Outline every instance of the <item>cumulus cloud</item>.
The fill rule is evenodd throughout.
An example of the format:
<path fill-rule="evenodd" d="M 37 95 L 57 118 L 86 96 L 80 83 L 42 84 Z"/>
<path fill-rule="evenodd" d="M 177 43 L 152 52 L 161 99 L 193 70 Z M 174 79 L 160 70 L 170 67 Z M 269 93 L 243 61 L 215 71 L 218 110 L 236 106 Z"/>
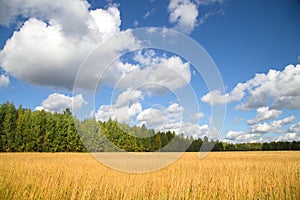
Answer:
<path fill-rule="evenodd" d="M 256 74 L 254 78 L 249 80 L 244 83 L 239 83 L 230 93 L 222 94 L 216 90 L 210 92 L 204 95 L 201 100 L 211 105 L 216 104 L 225 104 L 233 102 L 242 100 L 246 95 L 246 91 L 249 96 L 246 100 L 246 102 L 238 106 L 239 109 L 247 110 L 252 109 L 256 109 L 260 107 L 264 107 L 268 105 L 271 100 L 270 108 L 280 110 L 284 108 L 291 109 L 295 109 L 300 107 L 300 66 L 299 64 L 295 66 L 291 65 L 286 66 L 283 71 L 269 70 L 268 74 Z"/>
<path fill-rule="evenodd" d="M 116 119 L 120 122 L 124 122 L 128 124 L 136 124 L 140 126 L 146 125 L 146 127 L 155 129 L 157 131 L 174 131 L 178 134 L 183 134 L 186 136 L 192 136 L 195 138 L 202 137 L 205 135 L 218 138 L 219 135 L 217 131 L 213 129 L 209 129 L 208 125 L 199 125 L 195 123 L 187 122 L 184 121 L 183 117 L 185 109 L 177 103 L 172 103 L 166 107 L 161 106 L 156 104 L 149 108 L 143 109 L 141 104 L 138 101 L 143 99 L 147 93 L 142 91 L 136 90 L 136 91 L 131 88 L 119 93 L 115 101 L 112 105 L 101 105 L 95 113 L 96 120 L 106 121 L 110 119 Z M 205 115 L 200 112 L 192 115 L 197 118 L 201 118 Z"/>
<path fill-rule="evenodd" d="M 139 99 L 143 99 L 143 95 L 141 91 L 132 89 L 133 88 L 128 88 L 127 90 L 122 92 L 122 93 L 118 95 L 115 105 L 115 107 L 123 107 L 129 105 L 129 104 L 137 102 Z"/>
<path fill-rule="evenodd" d="M 297 141 L 300 139 L 300 135 L 296 133 L 285 132 L 280 135 L 263 137 L 263 134 L 255 133 L 251 133 L 240 131 L 228 131 L 227 135 L 224 141 L 229 142 L 235 143 L 258 142 L 262 142 L 281 141 Z"/>
<path fill-rule="evenodd" d="M 296 109 L 300 108 L 300 96 L 296 96 L 290 95 L 292 96 L 282 96 L 275 99 L 273 104 L 272 107 L 272 108 L 279 109 L 283 108 L 290 109 Z"/>
<path fill-rule="evenodd" d="M 247 131 L 236 131 L 232 130 L 228 131 L 226 136 L 225 137 L 225 141 L 230 142 L 262 142 L 279 141 L 292 140 L 292 138 L 300 138 L 296 133 L 300 130 L 300 123 L 291 125 L 289 129 L 285 130 L 282 127 L 291 123 L 295 120 L 295 116 L 290 116 L 280 120 L 276 120 L 269 123 L 263 123 L 251 125 Z M 277 134 L 275 135 L 271 135 L 275 133 Z M 269 134 L 269 136 L 266 135 Z"/>
<path fill-rule="evenodd" d="M 274 140 L 277 141 L 290 141 L 290 142 L 295 140 L 299 140 L 300 138 L 300 136 L 295 133 L 287 133 L 282 136 L 280 136 L 276 139 Z"/>
<path fill-rule="evenodd" d="M 165 123 L 166 123 L 167 118 L 165 115 L 164 111 L 156 108 L 150 108 L 143 110 L 137 117 L 137 121 L 141 122 L 140 123 L 140 124 L 144 124 L 148 127 L 156 127 Z"/>
<path fill-rule="evenodd" d="M 287 117 L 281 120 L 277 120 L 270 123 L 264 123 L 252 125 L 250 129 L 250 132 L 255 133 L 270 133 L 268 132 L 277 133 L 281 133 L 285 132 L 285 131 L 281 129 L 283 125 L 285 125 L 289 124 L 295 120 L 295 116 L 289 116 L 291 117 Z"/>
<path fill-rule="evenodd" d="M 200 119 L 204 117 L 205 116 L 204 113 L 200 112 L 196 113 L 191 117 L 194 119 Z"/>
<path fill-rule="evenodd" d="M 219 135 L 215 129 L 209 129 L 209 126 L 207 124 L 201 125 L 194 123 L 183 121 L 183 116 L 184 108 L 177 103 L 174 103 L 163 109 L 155 108 L 149 108 L 144 110 L 138 114 L 137 119 L 140 123 L 140 125 L 144 124 L 148 127 L 152 127 L 158 131 L 173 131 L 178 134 L 183 134 L 186 136 L 192 136 L 195 138 L 197 138 L 210 135 L 210 139 L 214 138 L 218 138 Z M 202 113 L 195 113 L 199 117 Z"/>
<path fill-rule="evenodd" d="M 228 131 L 226 136 L 225 139 L 227 140 L 241 142 L 245 141 L 254 140 L 259 138 L 263 135 L 262 134 L 256 133 L 250 133 L 242 131 L 235 131 L 229 130 L 231 131 Z"/>
<path fill-rule="evenodd" d="M 242 99 L 243 98 L 245 94 L 244 89 L 245 91 L 245 87 L 243 84 L 239 84 L 229 93 L 227 93 L 223 95 L 221 93 L 219 90 L 215 90 L 208 93 L 201 97 L 201 100 L 211 105 L 218 104 L 227 104 L 234 101 L 238 101 Z"/>
<path fill-rule="evenodd" d="M 170 0 L 169 7 L 168 5 L 168 10 L 170 13 L 169 17 L 169 21 L 176 24 L 175 28 L 183 32 L 188 34 L 192 32 L 197 24 L 198 10 L 198 9 L 196 4 L 189 0 Z"/>
<path fill-rule="evenodd" d="M 137 52 L 133 59 L 137 62 L 137 64 L 123 63 L 124 62 L 117 61 L 108 73 L 114 73 L 118 83 L 114 86 L 121 89 L 125 89 L 131 87 L 154 92 L 162 92 L 168 90 L 174 91 L 185 86 L 190 83 L 191 79 L 190 65 L 188 62 L 184 62 L 180 57 L 176 56 L 167 57 L 163 56 L 159 56 L 154 53 L 156 52 L 149 50 L 151 51 L 146 51 L 143 55 L 141 52 Z M 113 72 L 112 69 L 118 69 Z M 116 71 L 120 73 L 118 75 Z"/>
<path fill-rule="evenodd" d="M 61 113 L 67 108 L 71 109 L 72 108 L 75 110 L 80 109 L 83 105 L 87 104 L 86 100 L 84 99 L 82 94 L 79 94 L 73 97 L 70 97 L 63 94 L 55 93 L 49 95 L 48 98 L 42 101 L 41 105 L 35 108 L 37 110 L 43 110 L 51 112 L 56 112 Z"/>
<path fill-rule="evenodd" d="M 140 125 L 144 124 L 148 127 L 155 127 L 160 130 L 162 130 L 158 127 L 163 127 L 164 125 L 169 124 L 180 123 L 182 119 L 182 113 L 184 109 L 185 108 L 181 107 L 178 103 L 174 103 L 165 108 L 154 108 L 156 107 L 146 109 L 139 113 L 137 117 L 137 121 L 138 121 Z"/>
<path fill-rule="evenodd" d="M 4 75 L 0 75 L 0 88 L 3 87 L 4 87 L 8 86 L 10 81 L 9 82 L 9 77 Z"/>
<path fill-rule="evenodd" d="M 134 104 L 122 107 L 115 107 L 112 105 L 101 105 L 97 112 L 95 114 L 96 120 L 104 121 L 108 121 L 110 118 L 114 120 L 115 119 L 116 119 L 120 122 L 124 122 L 129 124 L 133 122 L 133 117 L 137 114 L 142 111 L 142 105 L 139 103 L 134 103 Z"/>
<path fill-rule="evenodd" d="M 252 125 L 256 123 L 262 122 L 262 121 L 274 119 L 281 115 L 282 113 L 282 111 L 280 110 L 271 109 L 268 107 L 261 107 L 256 110 L 256 117 L 247 121 L 247 124 Z"/>
<path fill-rule="evenodd" d="M 93 88 L 95 83 L 101 78 L 102 83 L 108 84 L 112 86 L 118 82 L 119 89 L 125 90 L 130 87 L 138 87 L 144 83 L 154 83 L 143 89 L 161 91 L 164 86 L 170 90 L 175 90 L 184 86 L 189 83 L 191 78 L 190 69 L 190 63 L 182 61 L 179 57 L 173 56 L 168 58 L 164 56 L 160 57 L 150 53 L 147 53 L 135 56 L 137 65 L 122 62 L 118 59 L 106 72 L 105 77 L 101 77 L 103 71 L 107 69 L 100 69 L 99 64 L 99 59 L 103 60 L 108 59 L 127 49 L 139 46 L 139 41 L 136 40 L 130 31 L 121 31 L 120 26 L 121 22 L 120 13 L 117 7 L 113 4 L 106 9 L 89 10 L 89 5 L 87 1 L 77 0 L 67 0 L 62 3 L 56 0 L 50 2 L 42 0 L 38 1 L 13 0 L 11 1 L 3 1 L 1 6 L 3 17 L 0 22 L 2 24 L 10 24 L 21 15 L 26 19 L 19 29 L 15 31 L 10 39 L 8 39 L 4 47 L 0 52 L 0 66 L 8 73 L 22 81 L 44 86 L 53 86 L 56 88 L 66 88 L 71 90 L 80 65 L 92 49 L 112 36 L 116 36 L 113 41 L 105 46 L 96 53 L 95 60 L 88 60 L 89 69 L 82 72 L 77 82 L 81 89 L 89 89 Z M 119 33 L 126 33 L 121 35 L 118 37 Z"/>
<path fill-rule="evenodd" d="M 291 132 L 300 133 L 300 122 L 296 123 L 298 124 L 292 124 L 289 129 L 288 132 Z"/>
<path fill-rule="evenodd" d="M 195 27 L 204 23 L 213 16 L 220 15 L 224 15 L 224 11 L 223 7 L 224 1 L 222 0 L 171 0 L 168 7 L 169 15 L 169 22 L 175 24 L 174 28 L 178 30 L 188 34 L 192 32 Z"/>
<path fill-rule="evenodd" d="M 201 125 L 196 124 L 187 122 L 180 122 L 178 123 L 166 123 L 162 125 L 159 127 L 157 128 L 161 131 L 173 131 L 178 134 L 183 134 L 188 137 L 191 136 L 194 138 L 202 138 L 200 137 L 208 136 L 210 130 L 208 125 L 207 124 Z M 210 137 L 208 138 L 212 139 L 214 138 Z"/>
<path fill-rule="evenodd" d="M 193 123 L 183 121 L 182 116 L 185 109 L 177 103 L 173 103 L 168 106 L 164 108 L 160 106 L 154 106 L 149 108 L 143 109 L 141 104 L 136 101 L 128 102 L 130 103 L 119 104 L 120 106 L 116 106 L 116 104 L 108 105 L 103 105 L 99 107 L 98 111 L 96 111 L 95 116 L 97 120 L 106 121 L 110 119 L 116 119 L 120 122 L 125 122 L 129 124 L 137 124 L 141 126 L 144 124 L 147 128 L 152 128 L 158 131 L 174 131 L 178 134 L 183 134 L 187 136 L 192 136 L 196 138 L 201 137 L 208 134 L 213 135 L 209 131 L 208 125 L 200 125 Z M 122 93 L 118 96 L 124 96 L 128 97 L 132 89 L 127 90 Z M 198 118 L 202 116 L 202 113 L 197 113 Z M 118 97 L 116 102 L 121 98 Z M 143 98 L 143 95 L 139 96 L 137 96 Z M 135 94 L 133 92 L 130 94 Z"/>
<path fill-rule="evenodd" d="M 142 106 L 138 101 L 144 98 L 144 94 L 141 91 L 137 90 L 133 90 L 132 88 L 128 88 L 128 89 L 119 93 L 113 104 L 109 105 L 101 105 L 95 114 L 96 119 L 102 121 L 107 121 L 111 118 L 112 119 L 116 119 L 120 122 L 130 123 L 134 122 L 134 117 L 139 113 L 142 111 Z"/>
<path fill-rule="evenodd" d="M 62 29 L 65 34 L 75 34 L 82 33 L 86 30 L 86 26 L 85 22 L 89 19 L 89 15 L 88 8 L 90 6 L 87 1 L 75 0 L 66 0 L 62 2 L 58 0 L 51 1 L 43 0 L 33 0 L 29 1 L 25 0 L 11 0 L 9 1 L 1 0 L 0 15 L 0 24 L 5 25 L 16 22 L 16 18 L 20 16 L 27 18 L 33 17 L 39 19 L 43 21 L 49 21 L 49 23 L 57 23 L 62 25 Z"/>
<path fill-rule="evenodd" d="M 1 7 L 4 11 L 0 13 L 4 15 L 0 23 L 4 24 L 8 24 L 13 21 L 16 17 L 21 16 L 29 19 L 25 23 L 21 25 L 20 29 L 15 31 L 10 39 L 8 39 L 3 49 L 0 53 L 0 66 L 7 72 L 22 81 L 40 85 L 59 87 L 72 89 L 75 77 L 80 65 L 89 53 L 96 45 L 121 32 L 120 27 L 121 22 L 120 13 L 117 7 L 113 5 L 106 9 L 88 10 L 89 5 L 87 1 L 77 0 L 67 0 L 63 2 L 57 0 L 53 1 L 27 1 L 23 0 L 19 1 L 14 0 L 1 2 Z M 111 47 L 106 47 L 105 55 L 114 55 L 114 53 L 135 44 L 136 40 L 128 32 L 125 36 L 117 38 Z M 89 70 L 85 76 L 86 85 L 94 79 L 95 74 L 93 70 Z M 99 71 L 99 66 L 95 66 L 95 70 Z M 100 61 L 93 61 L 95 65 Z M 100 56 L 106 57 L 104 54 Z"/>

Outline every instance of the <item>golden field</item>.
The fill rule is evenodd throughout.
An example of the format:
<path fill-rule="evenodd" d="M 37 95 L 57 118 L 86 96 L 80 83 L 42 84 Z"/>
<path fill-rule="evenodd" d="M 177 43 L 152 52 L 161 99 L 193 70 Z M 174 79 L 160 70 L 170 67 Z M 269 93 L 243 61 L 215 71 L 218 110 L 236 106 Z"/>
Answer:
<path fill-rule="evenodd" d="M 88 153 L 0 153 L 0 199 L 125 199 L 249 199 L 300 199 L 300 152 L 288 152 L 226 152 L 210 153 L 203 159 L 199 159 L 199 153 L 185 153 L 179 160 L 167 167 L 155 172 L 140 174 L 133 174 L 117 171 L 104 166 Z"/>

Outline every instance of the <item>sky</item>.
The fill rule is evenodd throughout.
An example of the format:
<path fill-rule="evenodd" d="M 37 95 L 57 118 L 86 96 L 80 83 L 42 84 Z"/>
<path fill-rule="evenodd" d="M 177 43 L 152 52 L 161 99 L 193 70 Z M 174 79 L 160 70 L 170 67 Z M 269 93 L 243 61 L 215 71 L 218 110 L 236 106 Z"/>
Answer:
<path fill-rule="evenodd" d="M 62 112 L 69 107 L 78 118 L 94 117 L 99 120 L 106 121 L 110 118 L 132 125 L 145 125 L 158 131 L 172 130 L 179 134 L 196 137 L 207 137 L 233 143 L 252 142 L 287 141 L 300 140 L 300 0 L 276 0 L 272 1 L 250 0 L 241 1 L 235 0 L 128 0 L 124 1 L 76 0 L 53 1 L 39 0 L 0 0 L 0 104 L 8 101 L 33 110 L 44 110 L 52 112 Z"/>

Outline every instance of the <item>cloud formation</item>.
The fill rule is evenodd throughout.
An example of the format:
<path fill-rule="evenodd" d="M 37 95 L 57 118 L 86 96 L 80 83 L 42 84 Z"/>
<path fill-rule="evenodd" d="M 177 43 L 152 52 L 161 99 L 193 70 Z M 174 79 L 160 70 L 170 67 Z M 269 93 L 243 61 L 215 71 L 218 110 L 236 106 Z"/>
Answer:
<path fill-rule="evenodd" d="M 0 23 L 7 24 L 13 22 L 16 17 L 20 16 L 28 18 L 19 30 L 15 31 L 10 39 L 6 43 L 3 49 L 0 53 L 0 66 L 7 72 L 22 81 L 40 85 L 71 89 L 73 85 L 75 77 L 80 65 L 89 53 L 96 45 L 121 32 L 120 27 L 121 22 L 120 13 L 117 7 L 113 5 L 106 9 L 89 10 L 87 1 L 77 0 L 67 0 L 63 2 L 57 0 L 51 1 L 27 1 L 23 0 L 19 1 L 1 1 L 1 7 L 7 15 L 3 14 Z M 118 39 L 114 45 L 107 50 L 107 54 L 111 54 L 136 41 L 129 36 Z M 86 74 L 91 77 L 95 74 Z"/>
<path fill-rule="evenodd" d="M 178 134 L 182 134 L 188 137 L 192 136 L 194 138 L 202 138 L 209 135 L 209 138 L 212 139 L 218 139 L 218 137 L 214 138 L 211 136 L 214 134 L 209 134 L 209 127 L 207 124 L 201 125 L 196 124 L 194 123 L 186 122 L 182 122 L 180 123 L 166 123 L 159 127 L 159 130 L 164 131 L 173 131 Z"/>
<path fill-rule="evenodd" d="M 295 109 L 300 108 L 300 66 L 299 64 L 295 66 L 291 65 L 286 66 L 283 71 L 269 70 L 268 74 L 256 74 L 254 78 L 249 80 L 244 83 L 238 83 L 234 89 L 230 93 L 222 94 L 217 90 L 212 91 L 204 95 L 201 100 L 211 105 L 218 104 L 227 104 L 232 102 L 241 100 L 248 94 L 246 101 L 238 106 L 238 108 L 243 110 L 256 109 L 262 107 L 268 106 L 272 109 L 280 110 L 284 108 L 289 109 Z M 271 105 L 268 104 L 271 100 Z"/>
<path fill-rule="evenodd" d="M 134 117 L 139 113 L 142 111 L 142 105 L 139 103 L 135 103 L 130 105 L 121 107 L 114 107 L 114 105 L 101 105 L 95 114 L 96 119 L 102 121 L 108 121 L 109 119 L 113 119 L 113 120 L 117 119 L 120 123 L 124 122 L 128 124 L 134 123 L 133 122 L 133 117 Z"/>
<path fill-rule="evenodd" d="M 237 142 L 241 142 L 245 141 L 254 140 L 262 136 L 260 135 L 262 134 L 257 133 L 253 134 L 254 133 L 249 133 L 242 131 L 235 131 L 229 130 L 225 138 L 226 139 L 232 142 L 233 141 Z"/>
<path fill-rule="evenodd" d="M 275 119 L 276 118 L 282 114 L 282 112 L 281 110 L 271 109 L 268 107 L 261 107 L 256 110 L 256 117 L 247 121 L 247 124 L 251 125 L 267 120 Z"/>
<path fill-rule="evenodd" d="M 299 140 L 300 136 L 295 133 L 287 133 L 282 136 L 277 137 L 275 140 L 276 141 L 288 141 L 292 142 L 290 141 L 295 141 Z"/>
<path fill-rule="evenodd" d="M 98 80 L 101 74 L 105 69 L 99 69 L 99 59 L 106 58 L 110 55 L 117 55 L 117 53 L 127 48 L 140 45 L 130 33 L 130 31 L 120 31 L 121 22 L 119 9 L 114 5 L 112 5 L 106 9 L 89 10 L 89 5 L 87 1 L 77 0 L 72 1 L 68 0 L 61 4 L 58 0 L 52 2 L 44 1 L 3 1 L 4 7 L 11 12 L 0 20 L 0 23 L 5 24 L 11 23 L 19 16 L 28 18 L 18 31 L 16 30 L 0 52 L 0 66 L 8 73 L 22 81 L 44 86 L 52 86 L 56 88 L 66 88 L 70 90 L 73 88 L 74 81 L 80 65 L 92 49 L 112 36 L 116 36 L 120 33 L 126 33 L 119 37 L 116 37 L 110 46 L 105 46 L 105 51 L 100 50 L 98 60 L 89 60 L 89 70 L 87 70 L 80 76 L 83 80 L 78 80 L 79 85 L 84 89 L 90 89 Z M 179 57 L 175 56 L 169 58 L 152 55 L 142 54 L 136 56 L 137 65 L 122 62 L 118 59 L 115 64 L 110 66 L 104 78 L 102 77 L 101 81 L 112 86 L 118 82 L 119 89 L 126 89 L 130 87 L 138 87 L 144 83 L 157 83 L 143 89 L 152 90 L 161 90 L 162 86 L 170 90 L 175 90 L 184 86 L 190 82 L 191 77 L 190 70 L 190 66 L 188 62 L 183 62 Z M 147 63 L 140 59 L 147 59 L 151 62 Z"/>
<path fill-rule="evenodd" d="M 47 99 L 43 100 L 41 104 L 41 105 L 36 107 L 35 110 L 43 110 L 51 112 L 54 112 L 63 113 L 63 110 L 64 112 L 66 108 L 77 110 L 80 109 L 83 105 L 87 104 L 86 100 L 84 99 L 82 94 L 79 94 L 73 97 L 65 96 L 67 95 L 57 93 L 53 93 L 48 96 Z"/>
<path fill-rule="evenodd" d="M 167 124 L 180 123 L 182 119 L 182 113 L 184 110 L 183 106 L 182 108 L 178 103 L 174 103 L 165 108 L 148 108 L 139 113 L 137 117 L 137 121 L 138 121 L 140 125 L 144 124 L 148 127 L 154 127 L 159 130 L 161 130 L 161 127 Z"/>
<path fill-rule="evenodd" d="M 96 110 L 95 117 L 96 119 L 102 121 L 107 121 L 110 119 L 117 120 L 122 123 L 123 122 L 130 124 L 134 122 L 134 117 L 139 113 L 142 111 L 142 106 L 138 101 L 144 98 L 144 94 L 141 91 L 132 89 L 133 88 L 128 88 L 128 89 L 121 92 L 121 93 L 117 94 L 117 99 L 116 97 L 115 102 L 110 105 L 101 105 L 97 111 Z"/>
<path fill-rule="evenodd" d="M 196 113 L 191 117 L 194 119 L 200 119 L 204 117 L 205 116 L 204 113 L 200 112 Z"/>
<path fill-rule="evenodd" d="M 225 135 L 225 140 L 231 142 L 257 142 L 282 141 L 290 141 L 294 139 L 300 139 L 300 135 L 298 135 L 300 132 L 299 124 L 300 123 L 291 125 L 289 129 L 285 130 L 282 127 L 291 123 L 295 120 L 295 116 L 290 116 L 285 118 L 278 120 L 273 121 L 269 123 L 264 123 L 254 124 L 250 126 L 248 131 L 234 131 L 232 130 L 228 131 L 226 137 Z M 266 137 L 267 134 L 276 134 L 276 136 L 273 135 Z"/>
<path fill-rule="evenodd" d="M 134 59 L 137 64 L 123 63 L 125 62 L 118 61 L 109 69 L 107 77 L 115 77 L 115 87 L 122 89 L 130 88 L 130 87 L 145 91 L 157 93 L 161 92 L 172 91 L 172 92 L 189 84 L 191 80 L 190 64 L 188 62 L 184 62 L 181 58 L 177 56 L 173 56 L 169 57 L 156 55 L 153 51 L 147 51 L 143 54 L 139 50 L 134 57 Z"/>
<path fill-rule="evenodd" d="M 170 11 L 169 19 L 170 23 L 176 23 L 175 28 L 183 32 L 188 34 L 192 32 L 197 24 L 198 10 L 197 5 L 191 1 L 189 0 L 170 0 L 170 2 L 168 8 L 169 13 Z"/>
<path fill-rule="evenodd" d="M 277 120 L 270 123 L 266 123 L 256 124 L 251 126 L 250 131 L 252 133 L 270 133 L 268 132 L 276 133 L 280 133 L 285 132 L 280 128 L 284 125 L 286 125 L 294 121 L 295 120 L 295 116 L 289 116 L 291 117 L 287 117 L 281 120 Z"/>
<path fill-rule="evenodd" d="M 128 124 L 136 124 L 140 126 L 146 125 L 146 127 L 155 129 L 157 131 L 174 131 L 178 134 L 183 134 L 186 136 L 192 136 L 196 138 L 201 137 L 209 134 L 209 128 L 207 124 L 199 125 L 195 123 L 185 122 L 183 118 L 183 113 L 185 109 L 177 103 L 173 103 L 165 107 L 157 105 L 153 105 L 152 107 L 144 109 L 142 108 L 142 104 L 137 102 L 145 97 L 145 92 L 139 91 L 135 91 L 130 88 L 120 93 L 116 100 L 112 105 L 101 105 L 95 114 L 96 120 L 106 121 L 110 119 L 117 119 L 120 123 L 124 122 Z M 205 115 L 202 113 L 197 113 L 193 116 L 200 118 Z"/>
<path fill-rule="evenodd" d="M 299 122 L 296 124 L 291 125 L 288 131 L 289 132 L 300 133 L 300 122 Z"/>
<path fill-rule="evenodd" d="M 33 17 L 42 21 L 49 21 L 50 24 L 60 24 L 63 32 L 66 34 L 81 34 L 86 30 L 86 26 L 85 22 L 89 19 L 89 14 L 88 9 L 90 5 L 87 1 L 75 0 L 65 0 L 62 2 L 58 0 L 49 1 L 45 0 L 33 0 L 29 1 L 25 0 L 12 0 L 8 1 L 4 0 L 1 0 L 0 15 L 0 24 L 8 26 L 12 23 L 16 23 L 17 18 L 20 16 L 24 18 L 29 18 Z"/>
<path fill-rule="evenodd" d="M 8 86 L 10 81 L 9 82 L 9 77 L 4 75 L 0 75 L 0 88 L 3 87 L 4 87 Z"/>

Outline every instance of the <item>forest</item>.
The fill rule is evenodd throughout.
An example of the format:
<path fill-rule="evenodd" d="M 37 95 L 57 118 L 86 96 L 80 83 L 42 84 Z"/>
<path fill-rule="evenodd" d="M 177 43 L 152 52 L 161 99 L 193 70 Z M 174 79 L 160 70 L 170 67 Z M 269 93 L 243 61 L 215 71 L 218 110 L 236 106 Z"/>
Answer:
<path fill-rule="evenodd" d="M 13 103 L 7 102 L 0 105 L 0 152 L 109 152 L 122 151 L 135 152 L 172 151 L 182 151 L 195 152 L 199 151 L 203 143 L 214 143 L 213 151 L 247 151 L 280 150 L 300 150 L 300 141 L 295 141 L 289 142 L 281 141 L 265 143 L 239 143 L 233 144 L 220 141 L 213 141 L 206 137 L 202 138 L 185 137 L 183 134 L 179 135 L 172 131 L 162 132 L 156 132 L 152 129 L 148 129 L 144 125 L 140 127 L 136 126 L 131 127 L 126 124 L 111 119 L 106 122 L 98 121 L 91 119 L 79 120 L 71 114 L 70 109 L 66 109 L 63 113 L 53 113 L 42 110 L 37 110 L 33 111 L 20 105 L 17 109 Z"/>

